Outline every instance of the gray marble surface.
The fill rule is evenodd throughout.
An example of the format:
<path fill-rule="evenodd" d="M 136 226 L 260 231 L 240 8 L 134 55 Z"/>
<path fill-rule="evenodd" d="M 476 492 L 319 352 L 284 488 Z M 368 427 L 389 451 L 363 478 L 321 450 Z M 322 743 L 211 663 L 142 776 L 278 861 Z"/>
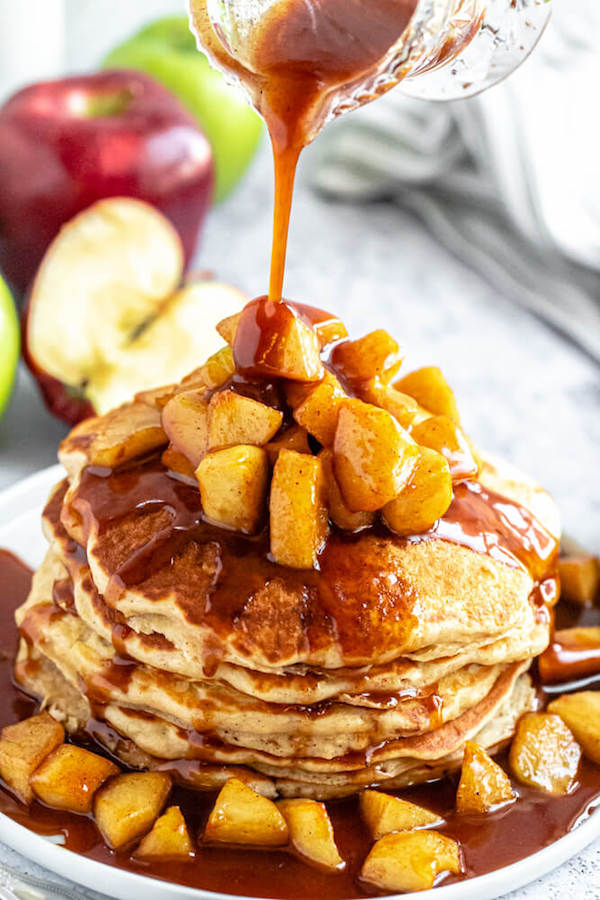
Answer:
<path fill-rule="evenodd" d="M 360 207 L 327 204 L 308 189 L 306 169 L 311 166 L 310 151 L 301 170 L 293 217 L 286 291 L 288 297 L 337 311 L 355 334 L 383 326 L 403 342 L 413 363 L 439 363 L 457 392 L 466 427 L 478 445 L 504 456 L 535 476 L 552 492 L 562 511 L 565 530 L 588 546 L 600 552 L 600 373 L 595 365 L 540 322 L 501 295 L 440 248 L 420 226 L 389 204 Z M 271 218 L 271 167 L 266 147 L 234 198 L 211 214 L 197 262 L 254 295 L 265 290 Z M 56 460 L 56 445 L 65 430 L 44 409 L 27 373 L 21 372 L 10 410 L 0 424 L 0 489 Z M 600 841 L 555 872 L 510 897 L 549 898 L 569 897 L 590 900 L 600 897 Z M 37 867 L 0 845 L 0 861 L 32 873 Z"/>

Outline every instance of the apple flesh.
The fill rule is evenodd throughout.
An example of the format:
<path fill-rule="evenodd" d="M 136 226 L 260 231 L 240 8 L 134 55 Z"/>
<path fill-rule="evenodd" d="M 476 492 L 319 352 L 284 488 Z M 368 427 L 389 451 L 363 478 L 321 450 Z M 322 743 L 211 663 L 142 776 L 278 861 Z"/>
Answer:
<path fill-rule="evenodd" d="M 179 237 L 170 222 L 151 205 L 129 198 L 110 198 L 94 204 L 65 225 L 49 247 L 31 289 L 25 320 L 25 358 L 52 413 L 72 425 L 94 411 L 101 414 L 131 399 L 135 393 L 178 381 L 223 345 L 215 326 L 223 316 L 238 312 L 246 301 L 244 295 L 233 287 L 208 280 L 181 286 L 184 256 Z"/>
<path fill-rule="evenodd" d="M 192 256 L 213 193 L 213 166 L 210 145 L 190 115 L 167 89 L 142 73 L 127 71 L 108 72 L 35 84 L 18 92 L 0 108 L 0 266 L 15 292 L 22 295 L 30 284 L 46 249 L 64 223 L 99 199 L 114 196 L 132 196 L 149 202 L 166 215 L 178 231 L 187 262 Z"/>
<path fill-rule="evenodd" d="M 263 131 L 262 120 L 249 104 L 240 89 L 228 83 L 221 74 L 210 66 L 206 56 L 197 48 L 195 39 L 191 32 L 187 16 L 168 16 L 150 24 L 112 51 L 104 61 L 105 66 L 140 70 L 150 75 L 174 93 L 197 121 L 210 142 L 215 162 L 216 178 L 216 201 L 220 201 L 228 195 L 246 170 L 259 144 Z"/>

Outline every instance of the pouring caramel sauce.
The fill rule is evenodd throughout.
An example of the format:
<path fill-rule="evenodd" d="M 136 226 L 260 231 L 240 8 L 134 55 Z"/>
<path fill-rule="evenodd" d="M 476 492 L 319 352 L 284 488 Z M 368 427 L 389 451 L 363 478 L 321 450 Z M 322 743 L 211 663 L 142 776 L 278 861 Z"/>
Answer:
<path fill-rule="evenodd" d="M 106 846 L 91 817 L 49 809 L 37 801 L 26 808 L 0 786 L 0 811 L 39 835 L 59 836 L 68 850 L 122 869 L 196 888 L 239 895 L 306 900 L 324 896 L 331 900 L 351 900 L 373 896 L 357 879 L 371 840 L 359 815 L 357 798 L 327 803 L 340 853 L 347 862 L 346 871 L 334 875 L 322 873 L 279 849 L 263 851 L 197 846 L 195 859 L 187 863 L 140 862 L 125 853 L 115 853 Z M 552 797 L 519 784 L 513 784 L 519 798 L 512 804 L 481 816 L 456 816 L 454 809 L 457 776 L 403 790 L 401 796 L 436 811 L 447 821 L 440 830 L 461 842 L 467 876 L 481 875 L 521 859 L 552 843 L 586 818 L 600 803 L 600 768 L 584 760 L 580 769 L 576 789 L 566 796 Z M 37 703 L 22 692 L 13 682 L 12 669 L 18 634 L 14 621 L 14 610 L 26 599 L 31 581 L 32 571 L 11 553 L 0 550 L 0 728 L 36 713 Z M 180 805 L 192 835 L 201 835 L 216 796 L 175 786 L 171 802 Z M 90 721 L 87 734 L 77 741 L 106 756 L 106 751 L 92 736 L 108 726 Z M 578 610 L 559 606 L 556 613 L 560 625 L 577 623 Z M 586 624 L 600 624 L 600 609 L 586 611 Z M 64 587 L 58 599 L 68 601 Z M 458 876 L 450 876 L 444 884 L 459 880 Z M 505 757 L 499 756 L 499 762 L 506 765 Z M 182 760 L 182 767 L 194 763 Z"/>
<path fill-rule="evenodd" d="M 364 0 L 280 0 L 262 18 L 253 33 L 251 45 L 245 49 L 249 56 L 247 68 L 226 51 L 215 33 L 206 9 L 206 0 L 193 0 L 191 5 L 194 24 L 201 41 L 223 69 L 237 76 L 247 90 L 267 125 L 273 148 L 275 175 L 275 197 L 269 299 L 277 301 L 282 298 L 288 231 L 296 169 L 301 150 L 314 138 L 326 116 L 333 93 L 342 86 L 349 92 L 385 55 L 403 34 L 417 6 L 417 0 L 370 0 L 366 13 Z"/>

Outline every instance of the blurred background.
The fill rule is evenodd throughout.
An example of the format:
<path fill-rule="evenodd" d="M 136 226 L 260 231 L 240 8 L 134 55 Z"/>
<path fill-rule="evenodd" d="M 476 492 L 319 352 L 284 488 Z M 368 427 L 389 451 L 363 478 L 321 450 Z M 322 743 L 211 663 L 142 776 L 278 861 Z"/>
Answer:
<path fill-rule="evenodd" d="M 479 447 L 504 456 L 539 479 L 554 495 L 562 510 L 566 530 L 590 549 L 600 550 L 600 150 L 600 127 L 595 112 L 599 79 L 600 12 L 587 0 L 555 4 L 553 20 L 532 57 L 511 78 L 480 97 L 439 105 L 406 98 L 400 89 L 328 128 L 302 160 L 292 222 L 286 288 L 287 297 L 337 311 L 354 334 L 385 326 L 407 349 L 410 364 L 439 363 L 457 394 L 467 430 Z M 164 16 L 185 15 L 184 0 L 33 0 L 25 4 L 0 0 L 0 103 L 25 84 L 75 73 L 94 73 L 105 63 L 144 69 L 174 90 L 207 133 L 217 164 L 217 203 L 211 206 L 192 254 L 191 271 L 207 271 L 251 296 L 265 291 L 270 246 L 272 179 L 270 153 L 258 124 L 238 105 L 223 102 L 220 87 L 177 68 L 180 33 L 170 25 L 152 35 L 159 49 L 145 51 L 142 40 L 126 43 L 139 29 Z M 15 389 L 0 421 L 0 488 L 55 460 L 57 444 L 68 428 L 55 414 L 65 397 L 48 412 L 32 374 L 20 363 Z M 4 110 L 0 110 L 0 246 L 9 216 L 1 200 L 17 182 L 23 192 L 39 167 L 9 171 L 19 151 L 2 152 Z M 14 322 L 0 332 L 0 400 L 7 393 L 15 347 Z M 189 78 L 201 85 L 204 104 L 194 107 Z M 11 277 L 12 293 L 23 310 L 22 288 Z"/>

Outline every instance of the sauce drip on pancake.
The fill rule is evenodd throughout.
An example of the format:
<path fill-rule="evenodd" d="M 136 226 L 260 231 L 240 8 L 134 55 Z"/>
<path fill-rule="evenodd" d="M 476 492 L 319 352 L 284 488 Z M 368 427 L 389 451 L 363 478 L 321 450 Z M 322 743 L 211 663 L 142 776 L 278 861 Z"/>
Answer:
<path fill-rule="evenodd" d="M 28 809 L 14 799 L 7 791 L 0 787 L 0 811 L 27 828 L 41 835 L 62 835 L 66 848 L 104 863 L 192 887 L 229 893 L 302 900 L 318 896 L 334 900 L 368 897 L 356 879 L 370 840 L 359 815 L 357 798 L 327 803 L 341 855 L 348 863 L 346 871 L 336 876 L 326 875 L 279 851 L 252 851 L 237 847 L 234 854 L 227 848 L 200 848 L 193 863 L 140 863 L 123 853 L 115 854 L 105 844 L 91 819 L 44 807 L 35 801 Z M 452 778 L 403 790 L 401 796 L 440 813 L 448 820 L 441 830 L 462 843 L 467 875 L 481 875 L 522 858 L 557 840 L 590 812 L 600 801 L 600 768 L 584 761 L 574 793 L 556 799 L 520 785 L 518 801 L 510 806 L 474 819 L 453 815 L 456 781 Z M 12 554 L 0 550 L 0 626 L 0 728 L 34 714 L 37 704 L 13 683 L 12 668 L 17 639 L 14 612 L 28 594 L 32 572 Z M 176 787 L 171 801 L 181 807 L 192 834 L 200 834 L 214 802 L 214 795 Z M 106 753 L 93 736 L 106 738 L 107 724 L 90 720 L 87 735 L 78 740 L 97 752 Z M 172 770 L 196 767 L 201 776 L 202 764 L 194 760 L 170 765 Z M 585 612 L 584 624 L 597 625 L 600 621 L 598 609 Z M 560 605 L 561 624 L 578 625 L 576 609 L 567 623 Z"/>
<path fill-rule="evenodd" d="M 418 623 L 418 592 L 386 558 L 384 547 L 406 539 L 394 539 L 381 525 L 355 535 L 333 530 L 319 557 L 318 570 L 292 570 L 271 562 L 267 533 L 251 538 L 213 526 L 204 519 L 198 489 L 172 476 L 156 456 L 129 468 L 114 471 L 86 468 L 70 504 L 82 521 L 84 534 L 111 532 L 111 538 L 101 544 L 110 557 L 101 561 L 105 570 L 115 573 L 103 595 L 111 607 L 125 589 L 143 585 L 145 598 L 160 600 L 167 591 L 176 591 L 177 603 L 190 623 L 207 623 L 217 635 L 225 636 L 235 630 L 240 646 L 251 647 L 252 634 L 260 629 L 265 654 L 277 660 L 283 652 L 317 650 L 333 639 L 349 654 L 369 656 L 393 639 L 400 643 Z M 536 585 L 536 598 L 554 597 L 557 543 L 525 508 L 475 483 L 457 484 L 451 507 L 431 532 L 407 540 L 412 541 L 447 540 L 528 572 Z M 282 583 L 294 600 L 286 607 L 284 598 L 276 607 L 263 599 L 265 583 Z M 128 548 L 126 537 L 117 540 L 121 521 L 125 526 L 135 522 L 135 543 Z"/>

